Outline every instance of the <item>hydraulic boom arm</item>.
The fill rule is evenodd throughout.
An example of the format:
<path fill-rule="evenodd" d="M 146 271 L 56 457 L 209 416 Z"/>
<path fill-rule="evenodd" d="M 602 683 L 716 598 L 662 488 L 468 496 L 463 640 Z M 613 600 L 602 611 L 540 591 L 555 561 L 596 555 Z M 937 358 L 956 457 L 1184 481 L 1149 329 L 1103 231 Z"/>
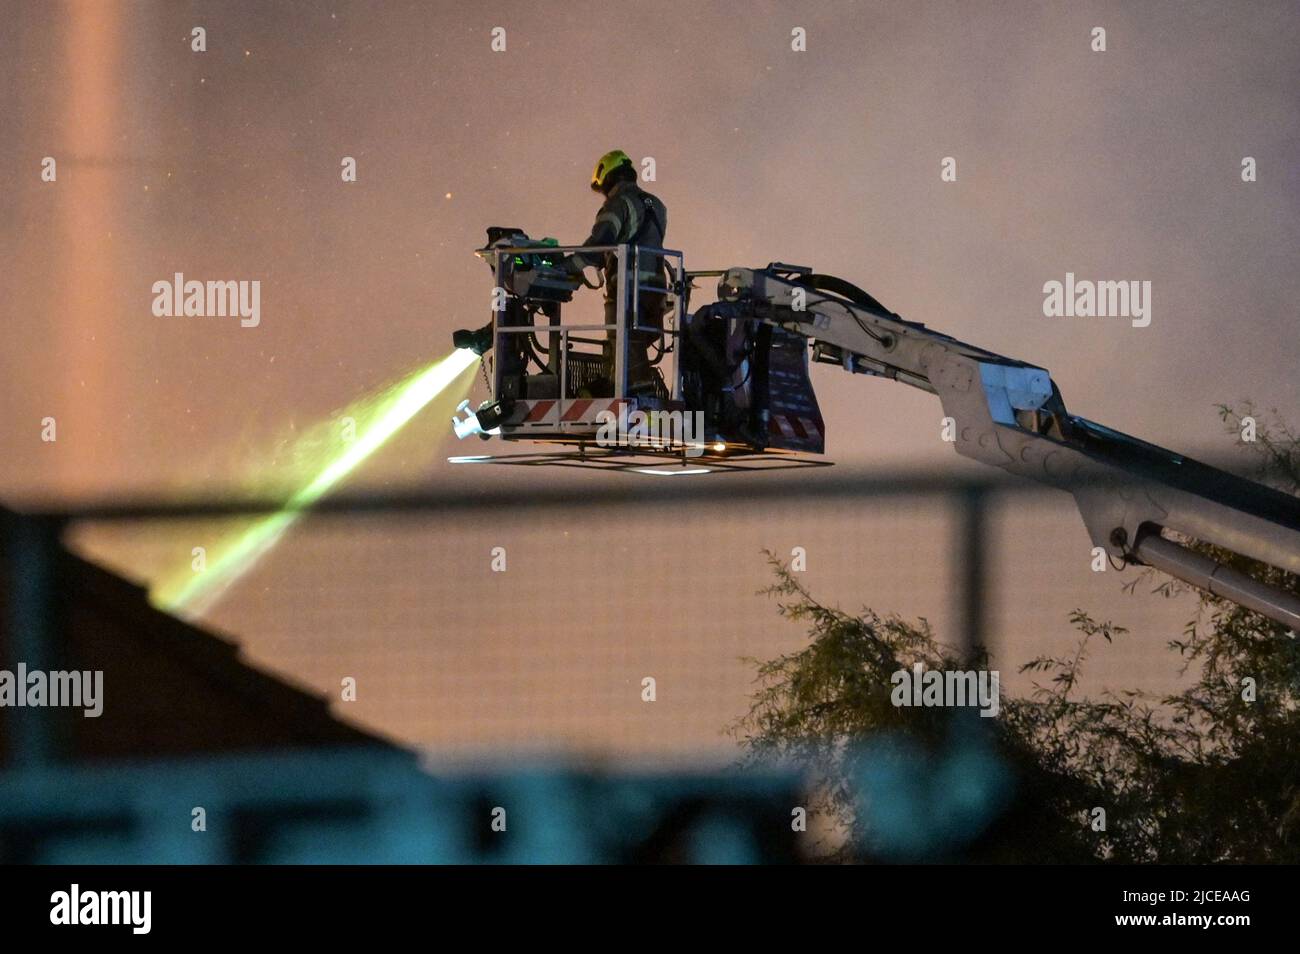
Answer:
<path fill-rule="evenodd" d="M 767 322 L 812 340 L 814 360 L 837 363 L 847 370 L 895 379 L 936 394 L 955 427 L 955 449 L 965 456 L 1068 491 L 1074 497 L 1092 541 L 1117 559 L 1149 565 L 1300 631 L 1300 598 L 1221 564 L 1163 535 L 1169 530 L 1300 575 L 1300 500 L 1069 414 L 1047 370 L 990 352 L 902 319 L 852 284 L 799 267 L 775 264 L 765 269 L 731 268 L 719 281 L 719 299 L 733 304 L 747 318 Z"/>

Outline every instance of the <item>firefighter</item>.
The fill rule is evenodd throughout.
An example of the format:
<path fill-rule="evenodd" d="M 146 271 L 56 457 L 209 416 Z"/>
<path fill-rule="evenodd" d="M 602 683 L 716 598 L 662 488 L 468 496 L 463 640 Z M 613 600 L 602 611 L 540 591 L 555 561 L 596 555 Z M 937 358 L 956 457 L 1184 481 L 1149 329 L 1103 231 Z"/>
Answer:
<path fill-rule="evenodd" d="M 660 199 L 640 188 L 632 159 L 623 150 L 612 150 L 599 159 L 591 176 L 591 188 L 605 197 L 585 246 L 601 246 L 625 244 L 662 248 L 666 235 L 667 209 Z M 612 325 L 616 320 L 619 285 L 617 255 L 613 253 L 577 253 L 566 258 L 566 267 L 575 274 L 588 266 L 604 266 L 605 324 Z M 654 391 L 655 383 L 649 359 L 649 348 L 661 335 L 654 332 L 632 333 L 629 342 L 628 391 Z M 662 333 L 666 303 L 666 292 L 643 292 L 639 295 L 637 324 L 641 327 L 654 327 Z M 638 283 L 666 289 L 662 256 L 644 254 L 640 255 Z M 604 352 L 613 378 L 615 332 L 608 331 Z M 627 316 L 630 322 L 632 311 L 630 299 L 625 299 Z"/>

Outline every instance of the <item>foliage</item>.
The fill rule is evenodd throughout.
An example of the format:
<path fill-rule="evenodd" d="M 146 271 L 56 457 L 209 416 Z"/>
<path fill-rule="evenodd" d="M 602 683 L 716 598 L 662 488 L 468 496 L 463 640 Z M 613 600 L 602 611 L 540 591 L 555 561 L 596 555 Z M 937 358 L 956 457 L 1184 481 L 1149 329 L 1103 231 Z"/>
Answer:
<path fill-rule="evenodd" d="M 939 854 L 973 860 L 1197 863 L 1216 862 L 1296 863 L 1300 858 L 1300 642 L 1281 625 L 1224 600 L 1144 571 L 1140 577 L 1165 594 L 1192 593 L 1197 606 L 1181 637 L 1167 644 L 1182 666 L 1185 689 L 1159 699 L 1131 689 L 1083 695 L 1079 682 L 1090 655 L 1129 635 L 1126 629 L 1077 609 L 1069 618 L 1076 637 L 1070 652 L 1028 660 L 1019 671 L 1034 674 L 1034 690 L 1025 697 L 1004 697 L 999 718 L 986 720 L 999 770 L 1015 778 L 1017 797 L 992 825 Z M 952 709 L 897 707 L 890 702 L 891 675 L 921 662 L 928 670 L 987 669 L 989 659 L 961 660 L 955 650 L 939 642 L 926 619 L 910 621 L 868 609 L 853 615 L 819 603 L 770 552 L 776 582 L 764 592 L 777 598 L 782 615 L 809 628 L 809 642 L 800 650 L 757 664 L 757 686 L 749 713 L 734 726 L 753 760 L 786 759 L 806 768 L 816 780 L 816 805 L 851 835 L 840 846 L 822 845 L 828 860 L 880 859 L 879 841 L 857 788 L 862 764 L 855 756 L 869 740 L 906 741 L 918 751 L 940 753 L 954 744 Z M 1254 452 L 1259 478 L 1292 495 L 1300 494 L 1300 435 L 1276 420 L 1276 411 L 1244 447 Z M 1185 544 L 1299 595 L 1298 577 L 1190 539 Z M 1224 423 L 1237 434 L 1255 410 L 1247 404 L 1241 416 L 1221 406 Z M 1106 811 L 1106 830 L 1094 830 L 1091 812 L 1099 806 Z M 1249 701 L 1245 681 L 1253 679 L 1257 695 Z"/>

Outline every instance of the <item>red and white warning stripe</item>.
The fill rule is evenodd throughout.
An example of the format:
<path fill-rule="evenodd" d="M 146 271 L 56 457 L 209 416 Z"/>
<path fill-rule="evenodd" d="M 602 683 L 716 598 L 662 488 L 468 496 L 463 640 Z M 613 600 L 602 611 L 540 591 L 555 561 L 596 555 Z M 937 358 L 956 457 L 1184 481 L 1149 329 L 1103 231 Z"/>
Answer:
<path fill-rule="evenodd" d="M 781 414 L 774 414 L 770 417 L 769 426 L 770 433 L 794 440 L 819 440 L 822 436 L 819 424 L 810 418 Z"/>
<path fill-rule="evenodd" d="M 618 415 L 620 406 L 627 404 L 634 406 L 628 399 L 608 398 L 593 399 L 577 398 L 565 401 L 562 416 L 560 410 L 560 401 L 553 399 L 525 400 L 519 401 L 510 421 L 512 425 L 530 425 L 568 423 L 597 423 L 598 416 L 606 410 Z"/>

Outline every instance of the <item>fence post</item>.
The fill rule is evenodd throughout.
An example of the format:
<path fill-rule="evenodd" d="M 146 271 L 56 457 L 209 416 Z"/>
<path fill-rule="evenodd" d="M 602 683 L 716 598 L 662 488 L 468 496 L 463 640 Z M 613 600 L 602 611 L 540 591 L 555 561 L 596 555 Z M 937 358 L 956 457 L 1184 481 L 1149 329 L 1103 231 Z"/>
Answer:
<path fill-rule="evenodd" d="M 28 671 L 50 671 L 56 668 L 57 578 L 60 552 L 61 521 L 55 518 L 7 513 L 2 516 L 3 531 L 0 535 L 0 570 L 3 574 L 7 600 L 6 618 L 0 624 L 7 636 L 5 668 L 23 663 Z M 31 767 L 54 760 L 58 753 L 57 711 L 47 707 L 14 706 L 6 710 L 11 760 L 13 767 Z M 25 693 L 27 686 L 15 686 L 17 692 Z"/>
<path fill-rule="evenodd" d="M 963 658 L 969 661 L 985 652 L 987 598 L 988 594 L 987 547 L 989 492 L 983 485 L 971 483 L 965 486 L 956 499 L 959 508 L 956 544 L 953 548 L 954 563 L 953 574 L 956 578 L 956 610 Z"/>

